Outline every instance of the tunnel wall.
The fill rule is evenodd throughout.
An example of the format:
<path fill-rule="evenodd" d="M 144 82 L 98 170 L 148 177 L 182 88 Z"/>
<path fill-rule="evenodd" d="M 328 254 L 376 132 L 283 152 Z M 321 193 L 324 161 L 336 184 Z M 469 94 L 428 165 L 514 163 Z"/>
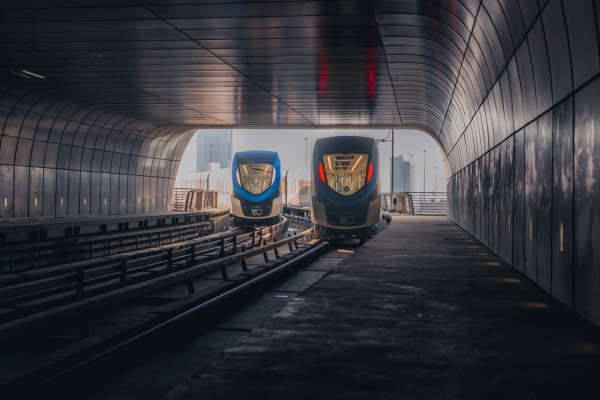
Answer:
<path fill-rule="evenodd" d="M 180 127 L 159 125 L 122 110 L 111 110 L 110 106 L 83 104 L 64 96 L 57 97 L 28 88 L 19 96 L 14 93 L 18 88 L 12 88 L 3 93 L 0 109 L 0 125 L 2 129 L 0 139 L 0 219 L 54 217 L 102 214 L 121 214 L 166 211 L 171 207 L 171 195 L 179 163 L 186 145 L 195 131 Z"/>
<path fill-rule="evenodd" d="M 448 217 L 467 230 L 497 254 L 553 296 L 596 324 L 600 326 L 600 99 L 598 17 L 599 3 L 585 0 L 569 1 L 551 0 L 539 2 L 539 6 L 530 1 L 504 1 L 521 7 L 524 35 L 483 103 L 448 155 L 448 161 L 453 172 L 448 181 L 449 202 Z"/>

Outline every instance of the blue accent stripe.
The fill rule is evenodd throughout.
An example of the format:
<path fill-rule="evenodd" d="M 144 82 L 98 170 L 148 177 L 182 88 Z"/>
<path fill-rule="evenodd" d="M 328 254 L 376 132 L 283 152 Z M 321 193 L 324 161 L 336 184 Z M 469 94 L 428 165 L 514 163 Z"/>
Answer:
<path fill-rule="evenodd" d="M 255 152 L 250 151 L 246 152 L 241 152 L 234 155 L 232 166 L 232 178 L 234 190 L 245 200 L 258 203 L 272 198 L 279 189 L 281 176 L 281 162 L 278 153 L 263 151 L 257 151 Z M 239 155 L 243 155 L 243 157 L 252 159 L 258 162 L 264 162 L 265 158 L 265 153 L 271 153 L 271 158 L 274 153 L 274 160 L 273 164 L 274 168 L 275 178 L 274 182 L 268 190 L 258 195 L 251 194 L 240 185 L 237 180 L 236 173 L 239 167 L 237 159 Z"/>

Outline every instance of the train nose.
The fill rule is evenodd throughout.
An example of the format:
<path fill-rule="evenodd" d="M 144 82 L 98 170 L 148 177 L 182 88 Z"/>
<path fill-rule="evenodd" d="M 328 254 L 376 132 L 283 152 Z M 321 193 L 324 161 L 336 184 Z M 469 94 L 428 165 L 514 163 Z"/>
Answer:
<path fill-rule="evenodd" d="M 343 225 L 347 226 L 355 224 L 354 223 L 354 216 L 340 216 L 340 224 Z"/>

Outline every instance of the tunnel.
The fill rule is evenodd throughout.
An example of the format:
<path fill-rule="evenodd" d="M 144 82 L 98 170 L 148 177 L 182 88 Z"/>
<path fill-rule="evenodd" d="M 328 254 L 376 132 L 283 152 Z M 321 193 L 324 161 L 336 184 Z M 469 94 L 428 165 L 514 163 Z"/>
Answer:
<path fill-rule="evenodd" d="M 0 216 L 2 220 L 169 212 L 174 183 L 182 153 L 197 129 L 220 128 L 352 129 L 371 128 L 416 129 L 431 135 L 441 147 L 447 167 L 448 217 L 548 293 L 596 325 L 600 325 L 600 76 L 600 2 L 591 0 L 373 0 L 241 2 L 164 0 L 86 0 L 82 1 L 25 0 L 0 4 L 1 79 L 0 84 Z"/>

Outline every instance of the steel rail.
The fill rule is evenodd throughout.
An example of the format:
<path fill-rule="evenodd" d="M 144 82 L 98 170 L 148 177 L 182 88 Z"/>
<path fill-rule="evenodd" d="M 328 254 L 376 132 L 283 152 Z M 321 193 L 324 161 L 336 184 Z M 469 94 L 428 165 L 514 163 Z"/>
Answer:
<path fill-rule="evenodd" d="M 49 325 L 69 319 L 76 318 L 98 311 L 116 304 L 167 286 L 197 277 L 201 275 L 241 261 L 277 248 L 281 246 L 309 236 L 312 232 L 308 230 L 296 236 L 242 252 L 197 265 L 193 265 L 179 271 L 170 273 L 166 275 L 128 286 L 102 294 L 84 299 L 0 325 L 0 342 L 24 335 Z M 272 240 L 275 234 L 272 230 L 268 240 Z"/>
<path fill-rule="evenodd" d="M 318 258 L 327 250 L 329 243 L 317 241 L 313 248 L 291 260 L 228 291 L 191 308 L 177 311 L 175 315 L 170 315 L 156 320 L 154 325 L 145 328 L 139 332 L 135 332 L 127 338 L 109 342 L 103 347 L 82 359 L 77 359 L 67 365 L 63 364 L 60 370 L 53 369 L 50 375 L 35 384 L 22 384 L 7 393 L 7 399 L 33 398 L 51 393 L 64 397 L 77 396 L 79 390 L 85 388 L 89 380 L 102 375 L 101 371 L 117 373 L 119 368 L 126 368 L 130 362 L 139 362 L 150 353 L 146 350 L 150 347 L 154 350 L 169 343 L 169 339 L 175 335 L 179 341 L 189 338 L 215 320 L 231 312 L 241 304 L 246 304 L 245 300 L 255 296 L 281 281 Z M 287 242 L 310 235 L 308 231 L 299 236 L 290 238 Z M 275 242 L 278 247 L 285 245 L 284 241 Z"/>

